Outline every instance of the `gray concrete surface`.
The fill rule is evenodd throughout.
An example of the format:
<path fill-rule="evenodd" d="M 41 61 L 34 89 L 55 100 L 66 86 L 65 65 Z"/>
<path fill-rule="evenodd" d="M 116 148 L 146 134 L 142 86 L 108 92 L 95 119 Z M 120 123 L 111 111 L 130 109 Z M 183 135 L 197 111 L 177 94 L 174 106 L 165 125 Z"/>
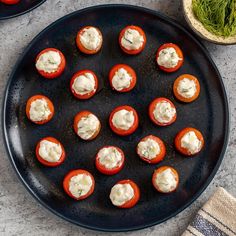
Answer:
<path fill-rule="evenodd" d="M 32 12 L 17 18 L 0 22 L 0 98 L 2 99 L 4 89 L 10 73 L 18 57 L 31 40 L 45 27 L 59 18 L 73 11 L 93 5 L 108 3 L 121 3 L 137 5 L 161 11 L 184 24 L 185 24 L 181 9 L 180 0 L 122 0 L 118 1 L 102 0 L 49 0 Z M 78 227 L 64 221 L 46 210 L 33 199 L 19 181 L 11 166 L 6 153 L 1 135 L 0 140 L 0 151 L 1 155 L 0 160 L 0 235 L 58 235 L 80 235 L 103 235 L 104 233 L 95 232 Z M 209 43 L 205 43 L 221 73 L 222 74 L 228 95 L 231 111 L 231 125 L 229 145 L 223 162 L 216 176 L 210 185 L 197 201 L 196 201 L 187 209 L 175 217 L 160 225 L 139 231 L 119 234 L 134 236 L 142 235 L 151 236 L 155 235 L 166 236 L 178 236 L 182 233 L 197 211 L 215 190 L 217 186 L 221 186 L 236 196 L 236 164 L 235 160 L 236 152 L 236 52 L 236 46 L 217 46 Z"/>

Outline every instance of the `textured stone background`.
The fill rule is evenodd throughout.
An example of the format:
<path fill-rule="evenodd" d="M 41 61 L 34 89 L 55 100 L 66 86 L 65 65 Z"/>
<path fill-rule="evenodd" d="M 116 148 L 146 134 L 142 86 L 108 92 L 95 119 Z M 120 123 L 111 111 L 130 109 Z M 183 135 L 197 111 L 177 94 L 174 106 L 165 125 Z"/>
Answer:
<path fill-rule="evenodd" d="M 2 100 L 3 93 L 7 79 L 17 59 L 31 40 L 42 30 L 47 26 L 59 18 L 73 11 L 93 5 L 108 3 L 120 3 L 138 5 L 161 11 L 185 25 L 185 22 L 182 14 L 180 0 L 122 0 L 118 1 L 102 0 L 49 0 L 32 12 L 17 18 L 0 22 L 0 99 Z M 98 233 L 75 226 L 62 220 L 46 210 L 32 198 L 19 181 L 11 166 L 6 154 L 3 144 L 2 137 L 0 137 L 0 151 L 1 155 L 0 162 L 0 235 L 71 235 L 85 236 L 94 235 L 103 235 L 106 233 Z M 136 232 L 123 233 L 119 235 L 147 235 L 176 236 L 182 233 L 197 211 L 215 190 L 217 186 L 221 186 L 236 196 L 236 164 L 235 160 L 236 152 L 236 93 L 236 46 L 217 46 L 209 43 L 205 43 L 221 73 L 222 74 L 228 95 L 231 111 L 231 130 L 228 148 L 223 162 L 216 176 L 210 185 L 197 201 L 177 216 L 160 225 Z"/>

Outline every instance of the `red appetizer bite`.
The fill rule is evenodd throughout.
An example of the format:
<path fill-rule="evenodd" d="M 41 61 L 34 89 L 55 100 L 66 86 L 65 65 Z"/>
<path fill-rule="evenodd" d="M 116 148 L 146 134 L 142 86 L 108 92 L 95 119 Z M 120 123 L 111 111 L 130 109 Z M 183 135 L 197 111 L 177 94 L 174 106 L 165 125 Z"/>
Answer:
<path fill-rule="evenodd" d="M 52 118 L 54 114 L 54 108 L 53 104 L 50 99 L 45 96 L 41 95 L 34 95 L 28 99 L 26 106 L 26 114 L 28 118 L 28 119 L 37 124 L 43 124 L 49 122 Z"/>
<path fill-rule="evenodd" d="M 98 87 L 98 80 L 96 76 L 93 71 L 87 70 L 81 70 L 74 74 L 72 78 L 70 83 L 70 87 L 71 91 L 76 98 L 81 99 L 88 99 L 92 97 L 96 92 Z"/>
<path fill-rule="evenodd" d="M 175 146 L 178 151 L 184 155 L 189 156 L 195 155 L 196 154 L 200 152 L 204 145 L 204 140 L 203 136 L 199 130 L 198 130 L 194 128 L 188 127 L 183 129 L 177 134 L 177 135 L 175 139 Z"/>
<path fill-rule="evenodd" d="M 65 159 L 65 152 L 64 148 L 60 142 L 56 139 L 52 137 L 45 137 L 39 141 L 36 147 L 36 156 L 39 162 L 44 165 L 47 166 L 54 167 L 60 165 Z"/>
<path fill-rule="evenodd" d="M 158 192 L 165 193 L 170 193 L 176 190 L 178 186 L 179 182 L 179 176 L 177 171 L 173 168 L 169 166 L 162 166 L 155 170 L 153 174 L 152 181 L 153 185 Z"/>
<path fill-rule="evenodd" d="M 103 41 L 102 33 L 101 32 L 98 28 L 91 26 L 85 26 L 87 27 L 83 27 L 78 33 L 76 39 L 76 44 L 80 51 L 86 54 L 95 54 L 101 49 Z"/>
<path fill-rule="evenodd" d="M 138 127 L 139 120 L 138 117 L 137 113 L 134 108 L 126 105 L 124 106 L 120 106 L 114 109 L 110 115 L 109 119 L 109 123 L 111 128 L 113 132 L 121 136 L 124 136 L 132 134 Z"/>
<path fill-rule="evenodd" d="M 161 139 L 157 137 L 152 135 L 149 135 L 140 140 L 139 144 L 138 142 L 137 149 L 136 148 L 137 153 L 141 159 L 151 164 L 155 164 L 163 160 L 165 156 L 166 152 L 166 148 L 165 145 Z"/>
<path fill-rule="evenodd" d="M 153 100 L 149 106 L 149 115 L 152 121 L 157 125 L 162 126 L 166 126 L 171 124 L 176 121 L 177 116 L 176 109 L 174 105 L 170 100 L 166 98 L 161 97 Z"/>
<path fill-rule="evenodd" d="M 143 50 L 146 44 L 146 37 L 144 31 L 139 27 L 137 26 L 131 25 L 126 27 L 120 32 L 119 39 L 119 43 L 121 48 L 125 53 L 133 55 L 138 54 Z"/>
<path fill-rule="evenodd" d="M 114 66 L 113 66 L 109 74 L 109 79 L 111 87 L 115 90 L 119 92 L 127 92 L 131 90 L 135 87 L 137 78 L 136 79 L 136 74 L 134 70 L 129 66 L 124 64 L 118 64 Z"/>
<path fill-rule="evenodd" d="M 181 50 L 176 44 L 170 43 L 165 43 L 167 44 L 163 44 L 158 50 L 156 56 L 156 60 L 158 65 L 160 69 L 166 72 L 174 72 L 178 70 L 182 65 L 184 60 L 183 54 Z"/>
<path fill-rule="evenodd" d="M 110 199 L 113 205 L 118 207 L 121 208 L 131 208 L 136 205 L 139 200 L 140 196 L 140 191 L 138 186 L 131 180 L 127 179 L 128 180 L 122 180 L 120 181 L 112 187 L 110 194 Z"/>
<path fill-rule="evenodd" d="M 71 171 L 65 176 L 65 177 L 63 181 L 63 187 L 65 192 L 71 197 L 77 200 L 82 200 L 90 196 L 94 191 L 95 186 L 95 182 L 94 178 L 91 173 L 85 170 L 79 169 Z"/>
<path fill-rule="evenodd" d="M 119 172 L 123 168 L 125 159 L 123 151 L 119 148 L 114 146 L 106 146 L 102 148 L 101 148 L 97 154 L 96 157 L 95 164 L 97 169 L 102 173 L 108 175 L 113 175 Z"/>
<path fill-rule="evenodd" d="M 200 91 L 200 85 L 198 80 L 195 76 L 188 74 L 183 74 L 176 79 L 173 86 L 173 91 L 176 98 L 181 101 L 184 102 L 188 103 L 193 101 L 197 99 L 199 95 Z"/>
<path fill-rule="evenodd" d="M 48 79 L 53 79 L 60 76 L 63 72 L 65 68 L 66 64 L 66 61 L 64 56 L 62 52 L 57 49 L 53 48 L 46 48 L 37 55 L 36 60 L 36 68 L 40 74 L 44 77 Z"/>
<path fill-rule="evenodd" d="M 77 114 L 74 119 L 74 130 L 75 132 L 81 139 L 86 140 L 91 140 L 96 138 L 99 133 L 101 128 L 101 124 L 99 120 L 94 114 L 89 111 L 82 111 L 78 113 Z"/>
<path fill-rule="evenodd" d="M 8 5 L 12 5 L 16 4 L 20 2 L 20 0 L 0 0 L 0 2 L 1 2 Z"/>

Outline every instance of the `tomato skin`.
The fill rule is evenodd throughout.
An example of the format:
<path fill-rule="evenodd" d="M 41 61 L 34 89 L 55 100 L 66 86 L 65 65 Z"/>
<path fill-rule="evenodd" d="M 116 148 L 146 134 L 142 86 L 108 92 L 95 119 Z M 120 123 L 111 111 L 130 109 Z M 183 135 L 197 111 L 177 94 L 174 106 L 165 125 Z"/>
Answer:
<path fill-rule="evenodd" d="M 77 132 L 77 128 L 78 130 L 77 125 L 79 121 L 80 121 L 82 117 L 85 117 L 91 114 L 95 115 L 92 112 L 85 110 L 82 111 L 76 114 L 76 116 L 74 118 L 74 122 L 73 127 L 76 134 L 78 135 Z M 98 129 L 93 135 L 93 136 L 88 139 L 84 140 L 86 141 L 89 141 L 95 139 L 99 133 L 101 128 L 101 124 L 99 120 L 99 125 Z M 80 136 L 79 137 L 82 139 Z"/>
<path fill-rule="evenodd" d="M 176 44 L 170 43 L 166 43 L 159 47 L 159 48 L 156 55 L 156 61 L 157 61 L 160 51 L 166 48 L 167 48 L 171 47 L 175 49 L 177 54 L 182 60 L 179 60 L 177 65 L 175 67 L 171 68 L 167 68 L 163 66 L 158 65 L 159 68 L 164 71 L 170 73 L 177 71 L 183 64 L 184 62 L 184 57 L 181 49 Z"/>
<path fill-rule="evenodd" d="M 140 27 L 132 25 L 128 25 L 130 26 L 127 26 L 123 29 L 122 30 L 120 33 L 119 38 L 119 43 L 120 47 L 123 51 L 124 52 L 130 55 L 135 55 L 141 53 L 143 51 L 146 44 L 146 36 L 144 32 Z M 129 50 L 123 47 L 121 43 L 122 37 L 124 36 L 125 32 L 127 29 L 131 29 L 136 30 L 143 36 L 144 40 L 143 44 L 139 49 L 135 50 Z"/>
<path fill-rule="evenodd" d="M 137 81 L 137 77 L 135 71 L 129 66 L 125 64 L 118 64 L 114 66 L 113 66 L 109 73 L 109 79 L 110 85 L 112 88 L 113 89 L 117 91 L 118 92 L 122 92 L 120 93 L 127 92 L 128 92 L 132 90 L 135 86 Z M 129 74 L 131 75 L 132 79 L 129 87 L 127 88 L 125 88 L 121 90 L 117 90 L 113 87 L 112 82 L 112 80 L 115 74 L 120 68 L 121 68 L 125 69 L 128 73 Z"/>
<path fill-rule="evenodd" d="M 78 200 L 82 200 L 88 198 L 94 191 L 95 185 L 95 181 L 93 175 L 89 172 L 85 170 L 81 169 L 76 169 L 78 170 L 73 170 L 68 173 L 64 178 L 63 183 L 63 188 L 66 193 L 72 198 Z M 90 176 L 92 180 L 92 184 L 91 188 L 87 194 L 78 198 L 74 197 L 69 190 L 69 185 L 70 179 L 74 176 L 75 176 L 80 174 L 84 174 Z"/>
<path fill-rule="evenodd" d="M 187 127 L 183 129 L 176 135 L 174 143 L 175 143 L 175 146 L 177 150 L 178 151 L 182 154 L 186 156 L 194 156 L 200 152 L 204 146 L 204 138 L 201 132 L 198 130 L 194 128 L 190 127 Z M 191 154 L 187 149 L 181 147 L 181 140 L 184 135 L 188 132 L 191 132 L 189 131 L 193 131 L 197 137 L 202 143 L 202 146 L 200 150 L 196 153 L 195 154 Z"/>
<path fill-rule="evenodd" d="M 78 34 L 77 32 L 76 40 L 76 44 L 78 48 L 82 53 L 90 55 L 98 53 L 101 49 L 103 41 L 103 37 L 101 31 L 97 28 L 93 26 L 86 26 L 79 30 Z M 101 43 L 97 49 L 95 50 L 90 50 L 84 47 L 80 40 L 80 36 L 82 35 L 84 30 L 92 27 L 95 28 L 98 32 L 101 37 L 102 38 Z"/>
<path fill-rule="evenodd" d="M 31 97 L 27 100 L 26 109 L 26 114 L 28 119 L 32 122 L 36 124 L 40 124 L 38 125 L 44 124 L 48 122 L 53 118 L 54 112 L 54 106 L 50 99 L 47 97 L 43 95 L 35 95 Z M 31 103 L 36 100 L 38 99 L 45 99 L 51 112 L 51 113 L 48 117 L 48 119 L 40 121 L 33 121 L 30 119 L 30 115 L 29 110 L 30 112 Z"/>
<path fill-rule="evenodd" d="M 162 161 L 164 158 L 166 154 L 166 148 L 164 143 L 160 138 L 153 135 L 149 135 L 145 137 L 140 140 L 139 143 L 143 141 L 146 141 L 147 139 L 151 139 L 157 142 L 160 148 L 160 153 L 153 159 L 148 159 L 145 157 L 138 154 L 138 146 L 137 144 L 136 151 L 136 152 L 142 160 L 150 164 L 156 164 Z"/>
<path fill-rule="evenodd" d="M 200 93 L 200 84 L 198 80 L 195 76 L 188 74 L 182 74 L 184 75 L 180 75 L 175 81 L 173 85 L 173 92 L 176 98 L 182 102 L 188 103 L 192 102 L 197 99 Z M 178 87 L 179 82 L 185 78 L 187 78 L 195 82 L 196 88 L 196 92 L 193 97 L 188 98 L 184 97 L 180 94 L 179 94 L 177 89 Z"/>
<path fill-rule="evenodd" d="M 36 148 L 36 156 L 39 162 L 44 165 L 50 167 L 55 167 L 61 165 L 64 161 L 66 156 L 64 147 L 63 146 L 58 140 L 52 137 L 47 137 L 43 138 L 37 143 Z M 49 162 L 45 160 L 40 156 L 39 151 L 40 146 L 40 142 L 42 141 L 45 140 L 58 144 L 60 144 L 60 145 L 62 149 L 62 153 L 60 158 L 59 161 L 55 162 Z"/>
<path fill-rule="evenodd" d="M 160 97 L 155 99 L 150 103 L 149 108 L 149 116 L 153 123 L 159 126 L 166 126 L 170 125 L 176 121 L 177 117 L 177 112 L 176 112 L 174 118 L 173 116 L 172 120 L 166 123 L 161 123 L 156 120 L 154 116 L 153 112 L 155 108 L 156 104 L 162 101 L 166 101 L 166 102 L 170 103 L 171 107 L 175 108 L 175 110 L 176 110 L 175 106 L 169 99 L 162 97 Z"/>
<path fill-rule="evenodd" d="M 111 113 L 109 119 L 109 124 L 112 131 L 118 135 L 122 136 L 126 136 L 131 134 L 135 132 L 138 127 L 139 121 L 138 115 L 135 109 L 129 106 L 125 105 L 123 106 L 119 106 L 114 109 Z M 134 117 L 134 122 L 133 126 L 129 129 L 128 130 L 124 130 L 116 128 L 113 124 L 112 119 L 115 113 L 123 109 L 124 109 L 128 111 L 133 111 Z"/>
<path fill-rule="evenodd" d="M 179 182 L 179 175 L 177 171 L 172 167 L 168 166 L 164 166 L 157 168 L 154 172 L 152 178 L 152 183 L 154 187 L 157 191 L 161 193 L 168 194 L 173 192 L 178 188 Z M 165 192 L 161 191 L 157 185 L 156 184 L 156 180 L 155 182 L 156 176 L 156 175 L 166 170 L 167 169 L 171 168 L 169 169 L 171 169 L 175 176 L 175 178 L 177 181 L 177 183 L 176 188 L 171 191 L 167 192 Z"/>
<path fill-rule="evenodd" d="M 98 152 L 95 159 L 95 165 L 98 171 L 103 174 L 108 175 L 112 175 L 116 174 L 122 170 L 124 166 L 125 158 L 123 151 L 119 148 L 115 146 L 105 146 L 101 148 Z M 121 154 L 122 158 L 121 163 L 121 165 L 116 167 L 112 169 L 108 169 L 99 162 L 99 159 L 98 154 L 101 149 L 106 148 L 110 148 L 108 147 L 113 147 L 117 149 Z"/>
<path fill-rule="evenodd" d="M 37 62 L 40 56 L 45 53 L 49 51 L 59 52 L 57 53 L 59 53 L 61 58 L 61 62 L 59 66 L 57 71 L 50 73 L 48 73 L 42 70 L 39 70 L 36 68 L 40 75 L 47 79 L 53 79 L 60 76 L 64 71 L 65 69 L 66 64 L 66 60 L 62 52 L 55 48 L 47 48 L 43 50 L 37 55 L 36 59 L 36 63 Z"/>
<path fill-rule="evenodd" d="M 93 71 L 89 70 L 81 70 L 77 72 L 76 72 L 73 76 L 70 82 L 70 88 L 73 95 L 78 99 L 85 100 L 90 98 L 95 95 L 96 92 L 98 88 L 98 81 L 97 77 Z M 93 75 L 95 83 L 95 91 L 93 91 L 89 93 L 83 95 L 77 94 L 75 90 L 73 88 L 73 86 L 72 88 L 74 82 L 76 78 L 80 76 L 86 74 L 84 73 L 89 73 Z"/>
<path fill-rule="evenodd" d="M 20 2 L 20 0 L 0 0 L 0 2 L 1 2 L 8 5 L 12 5 L 16 4 Z"/>
<path fill-rule="evenodd" d="M 134 197 L 122 205 L 121 206 L 117 206 L 117 207 L 127 209 L 127 208 L 131 208 L 135 206 L 138 202 L 140 198 L 140 190 L 137 184 L 133 181 L 129 179 L 126 179 L 124 180 L 119 181 L 115 184 L 130 184 L 134 191 Z"/>

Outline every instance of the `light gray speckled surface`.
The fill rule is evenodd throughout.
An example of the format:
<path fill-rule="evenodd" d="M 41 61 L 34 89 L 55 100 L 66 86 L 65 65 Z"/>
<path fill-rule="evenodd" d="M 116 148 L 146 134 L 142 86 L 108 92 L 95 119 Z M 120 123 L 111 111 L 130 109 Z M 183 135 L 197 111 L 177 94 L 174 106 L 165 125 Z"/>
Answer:
<path fill-rule="evenodd" d="M 13 19 L 0 22 L 0 97 L 2 98 L 6 82 L 14 64 L 19 56 L 30 41 L 43 29 L 48 25 L 64 15 L 76 10 L 89 6 L 97 4 L 110 3 L 119 3 L 134 4 L 161 11 L 185 24 L 181 11 L 180 0 L 122 0 L 118 1 L 102 0 L 48 0 L 47 2 L 29 14 Z M 0 166 L 0 235 L 80 235 L 102 235 L 105 233 L 98 233 L 77 227 L 60 219 L 40 206 L 23 187 L 13 170 L 7 157 L 1 136 L 0 141 L 0 151 L 1 155 Z M 182 233 L 197 211 L 208 198 L 215 190 L 217 186 L 221 186 L 236 196 L 236 164 L 235 160 L 236 152 L 236 99 L 235 95 L 236 89 L 236 46 L 219 46 L 205 43 L 211 54 L 223 77 L 228 95 L 231 111 L 231 125 L 229 145 L 223 162 L 217 174 L 211 184 L 196 202 L 177 216 L 158 226 L 135 232 L 124 233 L 120 235 L 145 235 L 176 236 Z"/>

